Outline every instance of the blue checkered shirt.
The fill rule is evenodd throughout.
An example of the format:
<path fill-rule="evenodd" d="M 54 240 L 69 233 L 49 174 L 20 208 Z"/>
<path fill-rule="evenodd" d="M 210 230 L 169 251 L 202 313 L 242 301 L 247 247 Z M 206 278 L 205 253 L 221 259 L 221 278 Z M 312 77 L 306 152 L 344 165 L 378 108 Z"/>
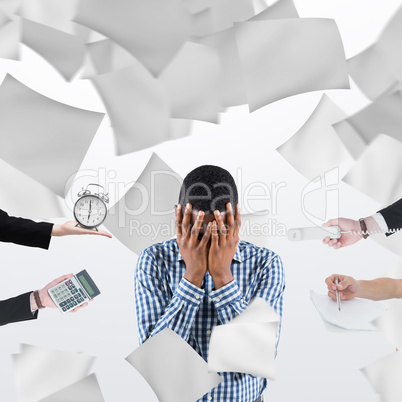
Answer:
<path fill-rule="evenodd" d="M 245 310 L 254 297 L 261 297 L 267 301 L 282 318 L 283 293 L 285 282 L 281 258 L 269 249 L 258 247 L 245 241 L 240 240 L 231 264 L 231 269 L 234 280 L 215 291 L 212 278 L 207 271 L 201 289 L 183 278 L 185 271 L 185 263 L 181 255 L 175 238 L 167 241 L 156 244 L 142 251 L 138 260 L 135 279 L 135 289 L 136 309 L 140 344 L 150 337 L 169 327 L 187 341 L 207 362 L 210 336 L 213 327 L 226 323 Z M 202 397 L 199 401 L 228 402 L 252 402 L 262 394 L 267 385 L 267 379 L 247 374 L 230 372 L 217 373 L 224 379 L 221 383 Z"/>

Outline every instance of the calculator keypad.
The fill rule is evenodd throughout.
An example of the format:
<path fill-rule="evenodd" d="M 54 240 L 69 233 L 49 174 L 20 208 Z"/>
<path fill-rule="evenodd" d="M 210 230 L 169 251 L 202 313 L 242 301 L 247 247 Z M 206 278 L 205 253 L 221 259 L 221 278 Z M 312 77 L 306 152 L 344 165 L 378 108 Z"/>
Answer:
<path fill-rule="evenodd" d="M 80 287 L 80 285 L 75 278 L 71 278 L 57 285 L 49 290 L 50 295 L 55 303 L 63 313 L 67 312 L 82 304 L 87 301 L 87 296 L 85 295 Z"/>

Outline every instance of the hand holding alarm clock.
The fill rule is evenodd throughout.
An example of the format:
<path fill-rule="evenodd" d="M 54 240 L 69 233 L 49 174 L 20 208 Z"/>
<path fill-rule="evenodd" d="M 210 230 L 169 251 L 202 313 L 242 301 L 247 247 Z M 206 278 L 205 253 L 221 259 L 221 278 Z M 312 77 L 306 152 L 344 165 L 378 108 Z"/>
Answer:
<path fill-rule="evenodd" d="M 97 186 L 103 188 L 103 186 L 91 183 L 87 185 L 86 189 L 79 192 L 77 197 L 81 197 L 76 202 L 73 210 L 74 216 L 77 222 L 76 226 L 80 226 L 85 229 L 94 229 L 98 231 L 97 227 L 103 223 L 107 215 L 107 209 L 106 205 L 109 201 L 108 194 L 102 193 L 104 192 L 93 193 L 87 188 L 90 186 Z"/>

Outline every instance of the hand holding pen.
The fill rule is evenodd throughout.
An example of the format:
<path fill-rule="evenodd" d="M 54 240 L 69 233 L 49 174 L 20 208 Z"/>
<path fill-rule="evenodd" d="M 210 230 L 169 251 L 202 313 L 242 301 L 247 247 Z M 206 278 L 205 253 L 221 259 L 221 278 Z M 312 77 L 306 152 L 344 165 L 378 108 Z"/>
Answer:
<path fill-rule="evenodd" d="M 337 301 L 337 292 L 339 296 L 339 309 L 340 307 L 340 300 L 349 300 L 354 298 L 358 296 L 359 286 L 359 282 L 352 277 L 338 274 L 333 274 L 325 280 L 328 290 L 328 295 L 333 301 Z"/>
<path fill-rule="evenodd" d="M 339 311 L 341 311 L 340 298 L 340 296 L 338 288 L 336 290 L 337 306 Z M 335 284 L 337 288 L 339 284 L 339 282 L 338 277 L 335 277 Z"/>

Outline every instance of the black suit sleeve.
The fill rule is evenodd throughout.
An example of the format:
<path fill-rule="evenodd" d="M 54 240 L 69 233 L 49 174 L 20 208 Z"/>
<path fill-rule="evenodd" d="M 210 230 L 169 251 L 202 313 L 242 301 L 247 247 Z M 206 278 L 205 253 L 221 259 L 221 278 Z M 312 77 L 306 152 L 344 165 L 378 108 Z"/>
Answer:
<path fill-rule="evenodd" d="M 15 322 L 36 319 L 38 315 L 38 310 L 33 313 L 31 312 L 30 299 L 30 294 L 33 292 L 28 292 L 21 295 L 4 301 L 0 301 L 0 325 L 4 325 Z"/>
<path fill-rule="evenodd" d="M 10 217 L 6 212 L 0 210 L 0 241 L 6 242 L 10 242 L 26 246 L 37 247 L 47 249 L 49 248 L 53 224 L 51 223 L 42 222 L 38 223 L 28 219 L 14 217 Z"/>
<path fill-rule="evenodd" d="M 395 229 L 393 230 L 402 229 L 402 199 L 398 200 L 400 201 L 397 201 L 393 204 L 377 212 L 381 213 L 385 220 L 387 224 L 389 230 L 393 229 Z M 393 233 L 388 233 L 387 236 L 388 236 Z"/>

